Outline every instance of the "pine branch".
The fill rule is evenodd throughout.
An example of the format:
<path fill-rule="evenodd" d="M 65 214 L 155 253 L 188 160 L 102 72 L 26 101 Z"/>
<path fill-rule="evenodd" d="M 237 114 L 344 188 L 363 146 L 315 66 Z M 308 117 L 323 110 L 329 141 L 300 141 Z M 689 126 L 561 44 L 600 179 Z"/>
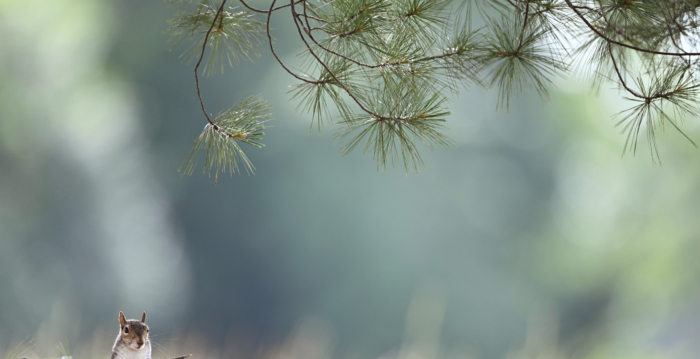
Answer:
<path fill-rule="evenodd" d="M 417 171 L 423 164 L 417 144 L 422 143 L 429 148 L 449 146 L 451 142 L 442 131 L 448 114 L 447 97 L 458 94 L 461 88 L 477 85 L 497 88 L 498 107 L 508 109 L 513 95 L 533 88 L 544 102 L 548 99 L 553 77 L 568 74 L 572 61 L 584 64 L 578 70 L 588 74 L 595 89 L 604 82 L 618 85 L 635 105 L 617 115 L 628 138 L 622 152 L 636 151 L 638 135 L 645 127 L 654 163 L 659 161 L 655 130 L 668 124 L 690 139 L 678 126 L 681 117 L 699 115 L 695 69 L 700 68 L 700 7 L 696 0 L 480 0 L 475 2 L 478 13 L 487 26 L 472 31 L 471 3 L 465 1 L 455 9 L 450 0 L 291 0 L 283 5 L 271 0 L 265 10 L 253 7 L 245 0 L 238 0 L 245 11 L 226 10 L 224 0 L 214 6 L 211 0 L 183 0 L 184 7 L 195 7 L 170 22 L 175 43 L 200 34 L 195 79 L 199 101 L 208 123 L 181 168 L 182 173 L 191 173 L 201 148 L 207 148 L 204 172 L 221 171 L 240 172 L 239 164 L 252 173 L 253 166 L 237 144 L 241 142 L 258 147 L 269 109 L 259 98 L 248 98 L 212 119 L 205 109 L 200 93 L 198 71 L 209 45 L 211 53 L 205 69 L 211 71 L 226 55 L 230 66 L 258 55 L 257 44 L 266 36 L 272 54 L 283 69 L 300 82 L 290 91 L 299 111 L 311 117 L 311 128 L 332 124 L 332 114 L 337 113 L 341 127 L 335 139 L 349 140 L 341 149 L 343 156 L 359 147 L 372 154 L 380 170 L 401 163 L 407 172 Z M 293 71 L 278 56 L 272 35 L 272 13 L 289 11 L 301 46 L 302 65 L 299 71 Z M 245 106 L 252 106 L 245 116 Z"/>
<path fill-rule="evenodd" d="M 586 25 L 591 31 L 606 41 L 613 44 L 631 49 L 637 51 L 656 55 L 677 56 L 700 56 L 700 52 L 681 52 L 683 53 L 673 52 L 657 51 L 643 48 L 636 46 L 631 45 L 612 39 L 605 35 L 588 21 L 579 11 L 578 7 L 573 6 L 570 0 L 564 0 L 569 6 L 576 14 Z"/>
<path fill-rule="evenodd" d="M 219 172 L 240 173 L 239 164 L 243 166 L 247 173 L 254 173 L 255 168 L 240 147 L 239 142 L 259 148 L 264 146 L 261 142 L 265 127 L 264 123 L 271 119 L 270 108 L 260 97 L 249 96 L 230 109 L 217 115 L 212 122 L 206 124 L 202 133 L 194 142 L 193 146 L 179 170 L 184 175 L 190 175 L 196 167 L 201 150 L 206 149 L 205 161 L 203 171 L 211 173 L 215 166 L 215 183 L 217 182 Z"/>

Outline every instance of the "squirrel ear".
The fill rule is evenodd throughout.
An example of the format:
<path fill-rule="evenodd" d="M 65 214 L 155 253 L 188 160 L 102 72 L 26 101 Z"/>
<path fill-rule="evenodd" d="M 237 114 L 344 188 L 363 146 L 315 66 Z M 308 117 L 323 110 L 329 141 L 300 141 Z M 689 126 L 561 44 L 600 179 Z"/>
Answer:
<path fill-rule="evenodd" d="M 146 319 L 146 314 L 147 313 L 143 312 L 142 321 L 142 323 L 145 323 Z"/>
<path fill-rule="evenodd" d="M 126 324 L 126 320 L 124 315 L 123 312 L 120 311 L 119 314 L 119 319 L 121 327 L 122 327 L 123 329 Z"/>

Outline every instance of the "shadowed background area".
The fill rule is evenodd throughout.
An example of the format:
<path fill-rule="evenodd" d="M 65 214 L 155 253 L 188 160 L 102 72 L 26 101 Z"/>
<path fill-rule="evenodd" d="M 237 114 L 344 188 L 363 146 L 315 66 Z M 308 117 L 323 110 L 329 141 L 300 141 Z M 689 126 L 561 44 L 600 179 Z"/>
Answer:
<path fill-rule="evenodd" d="M 596 97 L 577 79 L 558 80 L 551 103 L 542 104 L 535 94 L 524 94 L 511 103 L 510 113 L 496 112 L 496 93 L 473 87 L 455 99 L 447 126 L 455 148 L 422 152 L 428 167 L 419 174 L 405 176 L 402 167 L 378 174 L 371 156 L 357 151 L 342 160 L 331 137 L 337 128 L 309 131 L 310 118 L 296 112 L 287 92 L 294 83 L 266 50 L 260 59 L 203 79 L 203 96 L 210 111 L 226 108 L 250 93 L 262 94 L 276 113 L 264 137 L 265 148 L 243 147 L 257 169 L 257 175 L 211 178 L 200 172 L 182 179 L 176 171 L 205 123 L 197 103 L 192 68 L 177 57 L 185 47 L 168 52 L 167 20 L 177 9 L 157 0 L 68 0 L 36 2 L 1 0 L 0 5 L 0 357 L 25 337 L 37 338 L 30 358 L 60 356 L 54 345 L 68 339 L 77 359 L 108 357 L 121 309 L 132 319 L 147 311 L 157 359 L 192 352 L 197 359 L 268 357 L 311 359 L 336 358 L 696 358 L 700 352 L 699 267 L 700 153 L 674 131 L 663 132 L 659 139 L 663 166 L 653 166 L 645 143 L 635 156 L 620 157 L 624 142 L 611 116 L 626 106 L 616 91 L 605 89 Z M 280 57 L 292 64 L 299 49 L 285 12 L 273 17 Z M 691 138 L 700 139 L 697 122 L 684 123 Z"/>

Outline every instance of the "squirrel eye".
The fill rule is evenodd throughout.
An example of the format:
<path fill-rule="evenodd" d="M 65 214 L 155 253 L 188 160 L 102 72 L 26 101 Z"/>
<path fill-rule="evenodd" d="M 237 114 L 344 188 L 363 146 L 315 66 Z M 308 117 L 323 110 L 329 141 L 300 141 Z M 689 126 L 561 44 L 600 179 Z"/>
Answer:
<path fill-rule="evenodd" d="M 124 329 L 124 333 L 127 334 L 129 333 L 129 331 L 128 327 L 125 327 Z"/>

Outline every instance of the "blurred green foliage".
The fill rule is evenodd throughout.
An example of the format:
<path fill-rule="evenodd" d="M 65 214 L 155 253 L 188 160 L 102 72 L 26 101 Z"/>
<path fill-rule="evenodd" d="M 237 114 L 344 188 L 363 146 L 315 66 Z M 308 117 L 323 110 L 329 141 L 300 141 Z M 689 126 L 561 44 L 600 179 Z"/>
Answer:
<path fill-rule="evenodd" d="M 69 0 L 36 4 L 15 0 L 0 1 L 0 357 L 26 336 L 37 338 L 30 357 L 57 356 L 56 344 L 69 339 L 76 359 L 108 354 L 117 329 L 117 312 L 148 312 L 153 341 L 165 347 L 155 358 L 192 350 L 197 358 L 246 357 L 353 358 L 407 356 L 458 358 L 584 357 L 589 358 L 682 358 L 698 356 L 698 316 L 699 184 L 698 153 L 681 141 L 659 140 L 664 166 L 652 166 L 646 156 L 618 158 L 625 138 L 613 132 L 610 117 L 620 106 L 604 88 L 597 98 L 576 82 L 561 83 L 546 107 L 532 93 L 510 101 L 511 114 L 496 113 L 497 94 L 475 91 L 456 102 L 449 132 L 456 148 L 429 155 L 427 171 L 406 178 L 401 171 L 379 174 L 358 152 L 340 161 L 334 144 L 308 132 L 308 118 L 299 118 L 287 93 L 288 78 L 267 58 L 205 81 L 202 88 L 212 108 L 253 92 L 265 94 L 278 120 L 267 132 L 269 146 L 250 155 L 261 170 L 254 176 L 237 176 L 214 187 L 207 177 L 180 178 L 176 172 L 194 133 L 202 129 L 189 69 L 167 52 L 165 29 L 170 10 L 162 2 Z M 281 54 L 293 64 L 296 44 L 280 35 Z"/>

